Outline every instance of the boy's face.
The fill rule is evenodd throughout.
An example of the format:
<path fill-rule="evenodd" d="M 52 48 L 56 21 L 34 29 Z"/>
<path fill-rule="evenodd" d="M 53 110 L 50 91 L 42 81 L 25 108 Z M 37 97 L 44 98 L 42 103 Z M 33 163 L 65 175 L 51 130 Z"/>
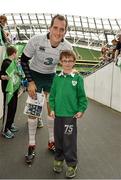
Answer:
<path fill-rule="evenodd" d="M 13 55 L 13 59 L 16 60 L 18 56 L 17 53 L 14 53 Z"/>
<path fill-rule="evenodd" d="M 74 57 L 69 56 L 71 57 L 67 57 L 63 56 L 60 62 L 60 63 L 62 66 L 64 70 L 71 70 L 75 64 L 75 62 L 73 58 Z"/>
<path fill-rule="evenodd" d="M 1 21 L 2 26 L 5 26 L 7 23 L 7 21 L 3 19 Z"/>

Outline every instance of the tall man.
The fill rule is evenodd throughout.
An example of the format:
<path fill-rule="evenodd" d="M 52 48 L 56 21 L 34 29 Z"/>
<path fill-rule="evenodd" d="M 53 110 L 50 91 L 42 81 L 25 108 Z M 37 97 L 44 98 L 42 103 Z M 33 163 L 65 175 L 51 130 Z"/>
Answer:
<path fill-rule="evenodd" d="M 31 38 L 25 48 L 21 58 L 21 63 L 27 79 L 28 79 L 29 84 L 28 85 L 28 93 L 33 99 L 37 90 L 37 92 L 39 92 L 44 91 L 47 103 L 48 115 L 48 128 L 49 134 L 48 149 L 50 150 L 54 150 L 54 146 L 53 125 L 53 121 L 51 117 L 49 116 L 50 110 L 48 103 L 48 97 L 53 79 L 55 74 L 57 65 L 59 61 L 59 56 L 61 51 L 66 50 L 71 50 L 72 48 L 71 44 L 65 39 L 64 38 L 65 35 L 68 27 L 68 23 L 66 18 L 63 16 L 58 14 L 53 17 L 49 28 L 49 32 L 45 35 L 37 35 Z M 29 116 L 28 118 L 29 140 L 28 153 L 27 157 L 28 161 L 34 156 L 35 143 L 35 139 L 37 124 L 37 118 L 34 118 Z M 30 58 L 31 59 L 31 63 L 29 65 L 29 63 Z"/>

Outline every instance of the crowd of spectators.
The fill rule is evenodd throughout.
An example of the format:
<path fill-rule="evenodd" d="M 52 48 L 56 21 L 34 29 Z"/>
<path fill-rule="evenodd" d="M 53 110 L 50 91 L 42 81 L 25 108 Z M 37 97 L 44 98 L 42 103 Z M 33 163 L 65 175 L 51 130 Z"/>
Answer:
<path fill-rule="evenodd" d="M 99 59 L 105 63 L 112 61 L 115 57 L 115 53 L 118 41 L 117 39 L 114 39 L 111 41 L 112 45 L 110 46 L 107 44 L 103 45 L 101 49 L 101 55 Z"/>
<path fill-rule="evenodd" d="M 121 32 L 119 32 L 116 36 L 111 42 L 112 44 L 110 45 L 106 44 L 102 45 L 101 51 L 101 55 L 99 59 L 100 59 L 103 64 L 105 64 L 111 61 L 114 61 L 117 66 L 121 66 Z"/>

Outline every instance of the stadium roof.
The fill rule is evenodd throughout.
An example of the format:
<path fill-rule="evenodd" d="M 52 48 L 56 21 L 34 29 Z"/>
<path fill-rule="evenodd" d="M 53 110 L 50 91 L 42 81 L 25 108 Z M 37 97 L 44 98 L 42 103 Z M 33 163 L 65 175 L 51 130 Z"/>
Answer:
<path fill-rule="evenodd" d="M 115 38 L 116 34 L 121 30 L 121 19 L 98 18 L 90 17 L 86 17 L 71 15 L 65 15 L 68 20 L 68 24 L 69 24 L 68 30 L 66 34 L 66 38 L 70 40 L 73 44 L 84 45 L 90 45 L 99 46 L 103 43 L 105 43 L 110 44 L 111 40 Z M 35 13 L 11 13 L 7 14 L 4 14 L 7 16 L 8 22 L 8 29 L 12 35 L 13 35 L 17 34 L 20 41 L 22 40 L 26 40 L 36 34 L 49 32 L 48 31 L 48 29 L 50 25 L 51 19 L 54 15 L 55 14 Z"/>

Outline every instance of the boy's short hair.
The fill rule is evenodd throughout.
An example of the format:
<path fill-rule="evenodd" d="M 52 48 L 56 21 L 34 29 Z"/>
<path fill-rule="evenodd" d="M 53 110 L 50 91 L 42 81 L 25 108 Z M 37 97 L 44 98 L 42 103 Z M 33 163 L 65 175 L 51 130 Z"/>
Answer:
<path fill-rule="evenodd" d="M 74 51 L 72 50 L 65 50 L 61 52 L 60 55 L 60 61 L 61 61 L 63 57 L 73 57 L 73 60 L 76 61 L 76 55 Z"/>
<path fill-rule="evenodd" d="M 13 46 L 8 46 L 6 50 L 7 55 L 10 56 L 14 53 L 17 53 L 17 49 Z"/>
<path fill-rule="evenodd" d="M 6 23 L 7 23 L 7 17 L 4 15 L 0 15 L 0 24 L 2 20 L 3 21 Z"/>

